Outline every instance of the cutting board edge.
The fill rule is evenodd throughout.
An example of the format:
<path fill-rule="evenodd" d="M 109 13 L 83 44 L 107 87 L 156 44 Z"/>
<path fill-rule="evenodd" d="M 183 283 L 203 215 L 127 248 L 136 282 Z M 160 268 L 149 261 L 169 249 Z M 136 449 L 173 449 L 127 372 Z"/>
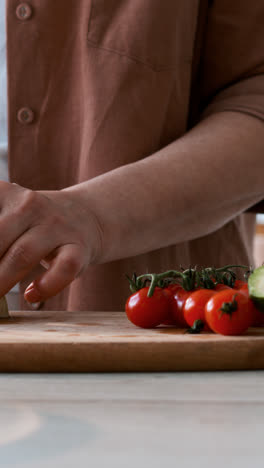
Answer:
<path fill-rule="evenodd" d="M 159 372 L 182 371 L 204 371 L 264 369 L 263 342 L 248 342 L 238 353 L 234 354 L 232 345 L 223 347 L 220 342 L 214 344 L 212 350 L 212 342 L 199 342 L 194 354 L 191 342 L 181 343 L 151 343 L 134 344 L 126 343 L 98 343 L 95 350 L 93 343 L 50 343 L 48 347 L 40 343 L 16 343 L 10 351 L 9 343 L 0 343 L 0 372 L 71 372 Z M 20 361 L 23 354 L 24 360 Z M 221 353 L 218 352 L 221 346 Z"/>

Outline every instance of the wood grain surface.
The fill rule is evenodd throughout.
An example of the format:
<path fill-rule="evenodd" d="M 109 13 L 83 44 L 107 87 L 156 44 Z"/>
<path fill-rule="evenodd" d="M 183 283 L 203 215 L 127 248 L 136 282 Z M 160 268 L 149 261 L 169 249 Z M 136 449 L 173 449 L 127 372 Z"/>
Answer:
<path fill-rule="evenodd" d="M 166 327 L 160 327 L 150 330 L 144 330 L 131 325 L 123 312 L 89 312 L 18 311 L 10 313 L 12 318 L 0 320 L 0 372 L 106 372 L 139 371 L 163 371 L 264 369 L 264 328 L 250 329 L 246 335 L 235 337 L 226 337 L 205 332 L 199 335 L 188 335 L 182 330 Z"/>

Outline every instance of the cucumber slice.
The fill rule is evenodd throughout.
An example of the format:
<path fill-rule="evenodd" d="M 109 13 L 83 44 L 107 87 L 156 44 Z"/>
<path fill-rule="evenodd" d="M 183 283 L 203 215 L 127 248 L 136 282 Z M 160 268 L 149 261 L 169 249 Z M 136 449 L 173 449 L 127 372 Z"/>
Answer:
<path fill-rule="evenodd" d="M 249 295 L 251 299 L 252 299 L 256 306 L 260 311 L 264 312 L 264 266 L 255 269 L 251 275 L 249 276 L 248 283 Z"/>

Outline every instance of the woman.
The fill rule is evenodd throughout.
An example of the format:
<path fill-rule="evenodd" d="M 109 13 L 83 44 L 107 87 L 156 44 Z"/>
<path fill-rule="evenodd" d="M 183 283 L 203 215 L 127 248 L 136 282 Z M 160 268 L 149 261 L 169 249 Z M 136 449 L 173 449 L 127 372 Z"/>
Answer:
<path fill-rule="evenodd" d="M 252 243 L 255 226 L 255 214 L 242 213 L 263 198 L 263 170 L 264 68 L 263 45 L 264 0 L 258 2 L 219 0 L 212 2 L 185 0 L 143 0 L 69 0 L 63 3 L 59 0 L 31 1 L 19 4 L 14 0 L 8 0 L 6 9 L 7 31 L 8 141 L 9 182 L 0 182 L 1 217 L 0 222 L 1 235 L 0 296 L 20 281 L 21 308 L 28 309 L 31 303 L 48 310 L 122 310 L 129 291 L 124 273 L 160 271 L 183 265 L 222 265 L 228 263 L 253 264 Z M 191 94 L 192 77 L 197 90 Z"/>

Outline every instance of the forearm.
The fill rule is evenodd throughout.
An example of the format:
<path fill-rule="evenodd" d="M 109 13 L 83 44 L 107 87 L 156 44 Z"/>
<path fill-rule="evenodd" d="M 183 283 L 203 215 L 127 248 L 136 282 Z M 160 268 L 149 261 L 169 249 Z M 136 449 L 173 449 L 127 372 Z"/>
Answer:
<path fill-rule="evenodd" d="M 231 219 L 261 199 L 264 192 L 263 174 L 264 164 L 264 124 L 259 120 L 244 114 L 229 112 L 221 112 L 207 118 L 181 138 L 154 154 L 135 163 L 123 166 L 84 183 L 63 190 L 76 196 L 93 211 L 100 227 L 102 246 L 96 263 L 103 263 L 122 258 L 133 256 L 170 245 L 203 236 L 219 228 Z"/>

